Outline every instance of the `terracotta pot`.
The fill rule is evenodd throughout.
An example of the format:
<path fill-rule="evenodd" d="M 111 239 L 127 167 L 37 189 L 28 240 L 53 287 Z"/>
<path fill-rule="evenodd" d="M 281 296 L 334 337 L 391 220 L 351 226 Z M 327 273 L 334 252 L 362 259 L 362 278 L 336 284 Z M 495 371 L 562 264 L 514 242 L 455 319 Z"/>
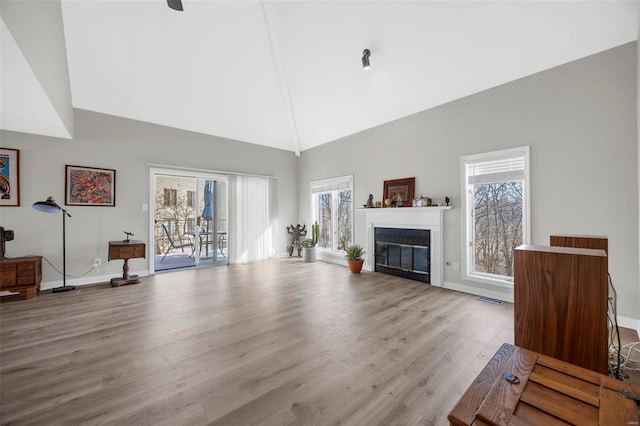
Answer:
<path fill-rule="evenodd" d="M 348 265 L 351 272 L 351 273 L 358 274 L 360 273 L 363 266 L 364 260 L 365 259 L 362 259 L 358 260 L 348 260 Z"/>

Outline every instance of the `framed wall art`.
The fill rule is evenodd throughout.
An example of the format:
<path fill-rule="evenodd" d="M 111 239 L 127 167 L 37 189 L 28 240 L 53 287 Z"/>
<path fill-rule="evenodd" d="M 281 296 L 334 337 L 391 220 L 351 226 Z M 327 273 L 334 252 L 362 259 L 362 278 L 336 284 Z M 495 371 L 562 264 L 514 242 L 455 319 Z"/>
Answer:
<path fill-rule="evenodd" d="M 391 200 L 390 204 L 385 203 L 389 207 L 411 207 L 414 195 L 415 181 L 415 177 L 408 178 L 384 181 L 383 200 Z"/>
<path fill-rule="evenodd" d="M 65 204 L 75 206 L 102 206 L 115 207 L 115 170 L 80 166 L 66 165 L 65 174 Z"/>
<path fill-rule="evenodd" d="M 0 206 L 7 206 L 9 207 L 20 206 L 19 167 L 19 150 L 7 148 L 0 148 Z"/>

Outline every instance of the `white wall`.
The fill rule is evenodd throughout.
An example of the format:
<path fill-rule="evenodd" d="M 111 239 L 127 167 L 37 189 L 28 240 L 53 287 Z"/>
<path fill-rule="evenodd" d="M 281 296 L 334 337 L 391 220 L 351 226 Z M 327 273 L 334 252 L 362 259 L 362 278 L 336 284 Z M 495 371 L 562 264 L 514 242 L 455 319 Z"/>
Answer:
<path fill-rule="evenodd" d="M 460 156 L 524 145 L 531 145 L 532 243 L 549 245 L 549 235 L 557 233 L 604 235 L 609 237 L 609 269 L 619 294 L 619 316 L 640 320 L 638 254 L 638 158 L 636 98 L 637 88 L 637 48 L 634 42 L 461 99 L 303 152 L 300 158 L 299 211 L 301 224 L 309 221 L 309 184 L 311 180 L 354 173 L 355 207 L 365 203 L 370 192 L 377 201 L 381 199 L 384 180 L 416 176 L 416 194 L 432 197 L 435 202 L 443 202 L 445 195 L 450 197 L 454 208 L 445 213 L 445 261 L 462 262 Z M 461 273 L 446 266 L 444 280 L 449 287 L 467 286 L 507 299 L 511 296 L 503 289 L 462 280 Z M 361 244 L 365 243 L 364 214 L 355 212 L 355 241 Z"/>
<path fill-rule="evenodd" d="M 0 4 L 0 13 L 12 35 L 39 81 L 69 134 L 73 135 L 73 113 L 67 56 L 64 34 L 62 13 L 60 0 L 3 0 Z"/>
<path fill-rule="evenodd" d="M 0 225 L 15 231 L 15 240 L 7 243 L 7 256 L 14 257 L 28 255 L 43 255 L 60 269 L 62 262 L 62 241 L 61 216 L 41 213 L 30 206 L 52 194 L 61 206 L 64 202 L 65 164 L 116 169 L 116 207 L 92 207 L 68 206 L 72 218 L 67 219 L 67 274 L 78 275 L 89 270 L 95 256 L 103 260 L 102 271 L 89 273 L 87 281 L 92 282 L 91 277 L 117 276 L 122 270 L 122 261 L 107 262 L 108 241 L 122 239 L 124 230 L 135 232 L 135 238 L 149 242 L 149 211 L 142 211 L 142 204 L 149 202 L 149 163 L 154 163 L 203 169 L 273 176 L 277 177 L 279 223 L 278 240 L 278 252 L 284 252 L 286 244 L 286 225 L 295 221 L 297 216 L 297 157 L 291 152 L 269 148 L 81 110 L 76 110 L 74 140 L 68 140 L 4 131 L 0 132 L 0 146 L 20 149 L 20 207 L 4 207 L 0 209 Z M 62 279 L 49 265 L 43 262 L 43 282 L 46 287 Z M 148 271 L 148 257 L 154 252 L 148 244 L 147 259 L 131 259 L 130 266 L 132 271 Z"/>

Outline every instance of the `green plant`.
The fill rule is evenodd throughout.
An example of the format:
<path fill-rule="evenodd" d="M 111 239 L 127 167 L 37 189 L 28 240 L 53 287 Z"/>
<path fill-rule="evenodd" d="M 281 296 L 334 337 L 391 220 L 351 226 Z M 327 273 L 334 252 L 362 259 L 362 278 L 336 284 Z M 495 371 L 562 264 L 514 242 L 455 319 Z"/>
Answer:
<path fill-rule="evenodd" d="M 317 221 L 311 226 L 312 234 L 312 239 L 314 247 L 318 242 L 319 240 L 319 225 Z"/>
<path fill-rule="evenodd" d="M 298 241 L 301 247 L 306 248 L 310 248 L 315 246 L 315 244 L 311 238 L 305 238 L 300 238 Z"/>
<path fill-rule="evenodd" d="M 351 260 L 355 261 L 358 260 L 362 260 L 362 256 L 366 253 L 363 247 L 357 244 L 353 244 L 353 245 L 348 246 L 346 250 L 346 256 L 347 260 Z"/>

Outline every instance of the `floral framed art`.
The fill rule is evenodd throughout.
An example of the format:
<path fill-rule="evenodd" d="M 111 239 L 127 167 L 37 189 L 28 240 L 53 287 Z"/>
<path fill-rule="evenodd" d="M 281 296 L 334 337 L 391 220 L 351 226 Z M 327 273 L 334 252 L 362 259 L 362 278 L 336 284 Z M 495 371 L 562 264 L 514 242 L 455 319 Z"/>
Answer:
<path fill-rule="evenodd" d="M 80 206 L 102 206 L 115 207 L 115 183 L 116 171 L 112 169 L 108 169 L 78 166 L 70 165 L 66 165 L 65 172 L 65 205 Z"/>
<path fill-rule="evenodd" d="M 19 176 L 20 172 L 19 163 L 19 150 L 7 148 L 0 148 L 0 206 L 15 207 L 20 206 L 20 195 Z"/>
<path fill-rule="evenodd" d="M 386 205 L 386 200 L 390 200 L 389 207 L 411 207 L 414 195 L 415 181 L 415 177 L 407 178 L 384 181 L 383 197 Z"/>

